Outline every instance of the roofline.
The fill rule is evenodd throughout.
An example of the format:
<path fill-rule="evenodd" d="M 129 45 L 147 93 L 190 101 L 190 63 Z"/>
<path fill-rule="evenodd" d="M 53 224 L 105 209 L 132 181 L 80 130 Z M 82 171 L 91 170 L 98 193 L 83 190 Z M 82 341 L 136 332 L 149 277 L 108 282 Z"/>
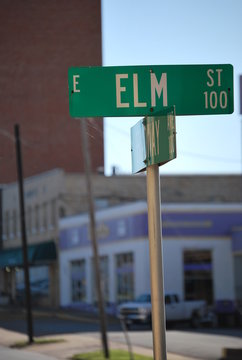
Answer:
<path fill-rule="evenodd" d="M 207 203 L 203 204 L 199 203 L 176 203 L 172 204 L 168 203 L 163 203 L 161 206 L 161 211 L 165 211 L 166 213 L 179 212 L 194 212 L 198 213 L 209 212 L 219 213 L 228 212 L 242 212 L 242 204 L 232 203 L 211 204 Z M 98 210 L 96 211 L 95 216 L 96 220 L 99 221 L 110 219 L 119 218 L 125 216 L 142 213 L 147 213 L 147 201 L 138 201 L 135 202 L 118 205 L 104 209 Z M 85 213 L 66 217 L 59 220 L 59 228 L 64 229 L 82 225 L 89 222 L 89 217 L 88 213 Z"/>

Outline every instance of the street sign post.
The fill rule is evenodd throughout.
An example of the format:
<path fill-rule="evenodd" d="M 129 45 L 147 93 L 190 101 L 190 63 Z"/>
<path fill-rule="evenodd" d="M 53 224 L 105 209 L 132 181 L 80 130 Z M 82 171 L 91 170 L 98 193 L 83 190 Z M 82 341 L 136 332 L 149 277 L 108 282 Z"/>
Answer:
<path fill-rule="evenodd" d="M 69 69 L 68 74 L 70 115 L 77 118 L 82 117 L 111 116 L 115 117 L 136 116 L 145 116 L 146 118 L 135 126 L 132 131 L 132 154 L 133 172 L 147 170 L 147 194 L 151 284 L 152 317 L 154 360 L 166 360 L 165 317 L 163 282 L 162 248 L 160 198 L 160 187 L 159 166 L 176 157 L 175 118 L 174 108 L 177 115 L 203 115 L 230 114 L 234 112 L 233 95 L 233 66 L 228 64 L 217 64 L 215 65 L 164 65 L 142 66 L 100 67 L 74 67 Z M 168 108 L 173 106 L 172 110 Z"/>
<path fill-rule="evenodd" d="M 148 116 L 167 107 L 175 105 L 176 109 L 176 115 L 204 115 L 227 114 L 232 113 L 234 109 L 233 102 L 233 66 L 229 64 L 219 64 L 215 65 L 163 65 L 141 66 L 99 67 L 70 67 L 68 73 L 69 95 L 70 113 L 72 117 L 80 117 L 111 116 L 115 117 L 136 116 Z"/>
<path fill-rule="evenodd" d="M 150 258 L 151 295 L 152 309 L 152 318 L 153 338 L 154 358 L 157 360 L 166 360 L 165 315 L 163 272 L 162 245 L 161 212 L 160 207 L 161 202 L 160 197 L 160 189 L 159 166 L 164 164 L 176 157 L 176 137 L 175 114 L 175 108 L 174 106 L 160 112 L 155 116 L 148 116 L 141 120 L 131 128 L 131 143 L 132 165 L 132 172 L 134 173 L 147 170 L 147 193 L 148 215 L 149 248 Z"/>
<path fill-rule="evenodd" d="M 156 360 L 166 360 L 166 335 L 165 331 L 166 327 L 165 312 L 164 288 L 163 279 L 163 267 L 162 244 L 161 208 L 160 183 L 159 168 L 160 167 L 156 164 L 147 167 L 147 194 L 148 216 L 148 229 L 149 245 L 150 267 L 151 289 L 152 315 L 153 344 L 154 358 Z"/>

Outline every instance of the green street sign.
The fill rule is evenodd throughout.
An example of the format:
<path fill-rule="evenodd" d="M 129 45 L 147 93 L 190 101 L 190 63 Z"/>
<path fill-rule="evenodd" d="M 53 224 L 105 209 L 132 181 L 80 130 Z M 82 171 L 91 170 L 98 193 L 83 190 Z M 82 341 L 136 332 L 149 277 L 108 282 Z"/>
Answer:
<path fill-rule="evenodd" d="M 73 67 L 68 70 L 69 98 L 70 112 L 72 117 L 76 117 L 117 116 L 121 117 L 130 116 L 147 116 L 173 105 L 176 107 L 176 115 L 203 115 L 226 114 L 232 113 L 234 109 L 233 100 L 233 66 L 228 64 L 211 65 L 163 65 L 141 66 L 99 67 Z"/>
<path fill-rule="evenodd" d="M 154 164 L 163 165 L 176 157 L 176 136 L 175 113 L 175 107 L 170 107 L 155 116 L 148 116 L 141 120 L 131 128 L 131 145 L 132 167 L 132 172 L 135 173 L 143 171 L 149 166 Z"/>

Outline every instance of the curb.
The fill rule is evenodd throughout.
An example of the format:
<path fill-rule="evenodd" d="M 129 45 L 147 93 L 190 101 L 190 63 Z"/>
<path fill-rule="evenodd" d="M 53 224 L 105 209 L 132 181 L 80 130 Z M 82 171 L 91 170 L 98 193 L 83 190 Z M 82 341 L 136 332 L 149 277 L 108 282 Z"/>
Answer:
<path fill-rule="evenodd" d="M 56 312 L 50 312 L 38 310 L 33 310 L 33 315 L 41 317 L 53 317 L 67 320 L 78 321 L 82 322 L 83 321 L 91 323 L 96 323 L 98 322 L 98 318 L 94 319 L 88 317 L 82 316 L 78 314 L 77 315 L 64 313 Z"/>
<path fill-rule="evenodd" d="M 223 348 L 222 352 L 222 356 L 221 360 L 241 360 L 242 358 L 242 348 Z"/>

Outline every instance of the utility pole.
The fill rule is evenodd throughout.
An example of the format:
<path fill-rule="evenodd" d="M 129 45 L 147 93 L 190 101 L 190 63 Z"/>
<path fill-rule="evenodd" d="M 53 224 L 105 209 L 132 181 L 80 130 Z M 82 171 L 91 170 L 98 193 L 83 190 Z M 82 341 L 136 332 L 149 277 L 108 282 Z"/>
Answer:
<path fill-rule="evenodd" d="M 0 250 L 2 249 L 3 245 L 3 194 L 2 196 L 3 192 L 3 191 L 1 187 L 0 188 Z"/>
<path fill-rule="evenodd" d="M 93 249 L 94 261 L 95 272 L 96 278 L 96 284 L 98 299 L 99 312 L 100 320 L 101 334 L 103 349 L 104 354 L 105 358 L 109 358 L 109 353 L 107 337 L 106 322 L 102 292 L 101 285 L 100 266 L 99 262 L 98 249 L 96 237 L 96 232 L 95 215 L 94 206 L 92 185 L 91 176 L 91 164 L 90 155 L 89 144 L 87 136 L 86 119 L 82 117 L 81 122 L 81 128 L 82 142 L 83 156 L 85 171 L 87 190 L 89 207 L 90 229 L 91 240 Z"/>
<path fill-rule="evenodd" d="M 239 78 L 239 89 L 240 87 L 239 95 L 240 111 L 240 115 L 242 115 L 242 75 L 240 75 Z M 242 117 L 241 119 L 241 126 L 240 133 L 241 131 L 240 138 L 240 142 L 241 144 L 240 143 L 241 149 L 240 148 L 241 161 L 241 178 L 242 176 Z M 241 202 L 242 200 L 242 186 L 241 188 Z"/>
<path fill-rule="evenodd" d="M 27 319 L 27 327 L 28 331 L 29 343 L 33 343 L 33 331 L 32 320 L 31 297 L 30 289 L 29 270 L 28 264 L 27 245 L 26 229 L 25 220 L 25 209 L 24 202 L 23 179 L 22 163 L 21 152 L 21 146 L 19 126 L 17 123 L 15 126 L 16 156 L 17 166 L 19 193 L 20 215 L 21 221 L 22 247 L 23 261 L 24 266 L 25 284 L 26 301 Z"/>

